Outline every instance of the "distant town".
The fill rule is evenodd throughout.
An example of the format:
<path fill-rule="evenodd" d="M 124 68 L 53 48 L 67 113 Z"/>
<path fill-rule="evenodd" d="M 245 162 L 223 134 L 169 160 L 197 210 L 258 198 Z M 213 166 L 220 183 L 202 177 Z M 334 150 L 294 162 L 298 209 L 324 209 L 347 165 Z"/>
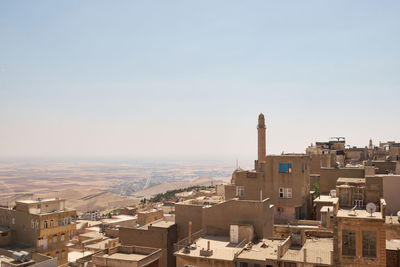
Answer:
<path fill-rule="evenodd" d="M 328 137 L 325 141 L 317 140 L 300 154 L 269 155 L 266 143 L 268 126 L 263 114 L 259 114 L 257 121 L 257 145 L 254 149 L 256 156 L 252 170 L 214 163 L 189 167 L 176 163 L 173 167 L 151 166 L 151 172 L 143 163 L 134 166 L 124 163 L 118 167 L 102 165 L 101 171 L 71 164 L 56 167 L 49 164 L 46 178 L 33 167 L 29 172 L 25 166 L 17 173 L 14 165 L 3 166 L 0 172 L 3 184 L 0 194 L 0 267 L 53 267 L 57 266 L 86 267 L 157 267 L 192 267 L 215 266 L 250 267 L 346 266 L 400 266 L 400 143 L 393 140 L 367 140 L 364 148 L 347 145 L 345 137 Z M 101 180 L 96 172 L 103 172 Z"/>

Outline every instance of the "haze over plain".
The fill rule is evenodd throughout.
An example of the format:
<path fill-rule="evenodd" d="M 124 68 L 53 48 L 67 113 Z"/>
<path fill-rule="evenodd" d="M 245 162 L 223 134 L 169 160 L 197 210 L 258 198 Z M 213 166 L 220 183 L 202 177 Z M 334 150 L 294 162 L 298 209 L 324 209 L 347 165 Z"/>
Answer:
<path fill-rule="evenodd" d="M 33 158 L 96 158 L 232 159 L 239 158 L 254 159 L 256 151 L 256 115 L 262 111 L 267 117 L 267 153 L 304 152 L 305 147 L 316 140 L 325 140 L 332 136 L 346 136 L 348 145 L 366 146 L 369 140 L 399 140 L 400 125 L 398 115 L 400 55 L 399 1 L 278 2 L 274 1 L 167 1 L 122 1 L 117 4 L 106 1 L 70 1 L 62 2 L 40 1 L 2 1 L 0 5 L 0 130 L 0 157 L 4 159 L 28 157 Z"/>

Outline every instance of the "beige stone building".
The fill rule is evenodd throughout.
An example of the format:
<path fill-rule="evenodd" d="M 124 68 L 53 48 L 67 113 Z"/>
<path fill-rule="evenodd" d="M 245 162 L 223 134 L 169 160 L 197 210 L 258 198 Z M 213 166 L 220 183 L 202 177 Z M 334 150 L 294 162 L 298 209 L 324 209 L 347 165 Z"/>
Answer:
<path fill-rule="evenodd" d="M 76 211 L 71 209 L 66 208 L 64 199 L 53 198 L 55 199 L 31 200 L 17 201 L 15 207 L 11 208 L 0 208 L 0 225 L 9 229 L 12 235 L 12 244 L 29 248 L 33 251 L 36 251 L 51 257 L 57 257 L 59 265 L 66 263 L 68 259 L 68 249 L 66 246 L 69 240 L 71 231 L 76 229 L 74 221 L 76 217 Z"/>
<path fill-rule="evenodd" d="M 176 203 L 175 212 L 175 221 L 178 227 L 178 240 L 189 237 L 189 222 L 191 222 L 191 231 L 194 233 L 203 230 L 208 234 L 223 236 L 229 236 L 231 224 L 245 224 L 254 226 L 254 235 L 259 238 L 264 238 L 273 237 L 273 207 L 272 203 L 269 199 L 259 200 L 243 200 L 233 199 L 225 201 L 211 202 L 210 199 L 196 199 L 194 200 L 188 200 L 180 203 Z"/>
<path fill-rule="evenodd" d="M 365 169 L 360 167 L 359 168 L 355 167 L 352 167 L 348 168 L 321 168 L 320 173 L 320 193 L 324 195 L 329 195 L 330 191 L 336 189 L 336 183 L 338 178 L 364 178 L 365 176 Z"/>
<path fill-rule="evenodd" d="M 335 234 L 334 236 L 335 240 L 335 266 L 386 266 L 386 233 L 384 216 L 382 216 L 382 212 L 374 212 L 372 215 L 365 210 L 346 210 L 340 209 L 336 216 L 336 223 L 334 228 Z"/>
<path fill-rule="evenodd" d="M 161 249 L 150 248 L 146 247 L 136 246 L 118 246 L 98 253 L 92 256 L 92 263 L 94 267 L 152 267 L 165 266 L 160 263 L 160 259 L 162 254 Z"/>
<path fill-rule="evenodd" d="M 177 242 L 177 225 L 172 221 L 168 221 L 161 219 L 142 226 L 138 228 L 119 227 L 119 231 L 120 241 L 123 246 L 137 246 L 150 248 L 155 249 L 160 249 L 160 256 L 158 262 L 159 266 L 172 267 L 176 265 L 175 257 L 173 255 L 173 244 Z"/>
<path fill-rule="evenodd" d="M 269 198 L 274 206 L 274 213 L 275 221 L 279 223 L 285 223 L 290 220 L 302 218 L 305 219 L 309 213 L 311 200 L 310 197 L 310 169 L 311 159 L 310 155 L 302 154 L 294 154 L 272 155 L 266 156 L 266 145 L 265 135 L 266 129 L 264 116 L 260 113 L 258 121 L 258 158 L 255 162 L 255 170 L 248 170 L 236 169 L 232 176 L 231 184 L 225 186 L 225 199 L 237 198 L 241 200 L 257 200 Z"/>

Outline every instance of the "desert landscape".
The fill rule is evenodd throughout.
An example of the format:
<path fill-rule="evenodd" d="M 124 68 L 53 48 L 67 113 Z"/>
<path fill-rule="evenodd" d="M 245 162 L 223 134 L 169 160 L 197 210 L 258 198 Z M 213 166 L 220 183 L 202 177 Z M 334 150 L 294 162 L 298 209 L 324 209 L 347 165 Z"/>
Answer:
<path fill-rule="evenodd" d="M 110 161 L 17 161 L 10 162 L 2 161 L 0 165 L 0 204 L 4 206 L 11 206 L 16 200 L 55 197 L 66 198 L 68 207 L 75 208 L 79 212 L 98 209 L 107 210 L 136 204 L 141 200 L 172 189 L 184 188 L 196 185 L 210 185 L 224 182 L 229 180 L 233 169 L 232 164 L 221 162 L 174 162 L 169 163 L 152 161 L 141 162 L 137 161 L 128 162 Z"/>

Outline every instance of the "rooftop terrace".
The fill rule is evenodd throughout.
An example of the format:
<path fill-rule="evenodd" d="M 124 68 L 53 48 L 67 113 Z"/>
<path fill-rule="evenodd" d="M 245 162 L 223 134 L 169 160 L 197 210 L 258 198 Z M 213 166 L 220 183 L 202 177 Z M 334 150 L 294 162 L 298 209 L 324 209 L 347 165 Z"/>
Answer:
<path fill-rule="evenodd" d="M 368 212 L 365 210 L 360 209 L 359 211 L 358 209 L 354 210 L 340 209 L 337 214 L 337 217 L 357 219 L 366 219 L 383 220 L 383 218 L 381 212 L 373 212 L 372 215 Z"/>
<path fill-rule="evenodd" d="M 190 246 L 190 250 L 188 250 L 186 254 L 184 248 L 177 251 L 175 255 L 181 255 L 185 256 L 205 258 L 223 260 L 229 261 L 233 261 L 234 257 L 235 257 L 235 253 L 239 253 L 246 244 L 234 244 L 230 243 L 229 236 L 218 236 L 208 235 L 198 239 Z M 207 250 L 208 242 L 210 242 L 210 250 L 212 250 L 212 254 L 209 256 L 201 256 L 201 250 Z"/>

